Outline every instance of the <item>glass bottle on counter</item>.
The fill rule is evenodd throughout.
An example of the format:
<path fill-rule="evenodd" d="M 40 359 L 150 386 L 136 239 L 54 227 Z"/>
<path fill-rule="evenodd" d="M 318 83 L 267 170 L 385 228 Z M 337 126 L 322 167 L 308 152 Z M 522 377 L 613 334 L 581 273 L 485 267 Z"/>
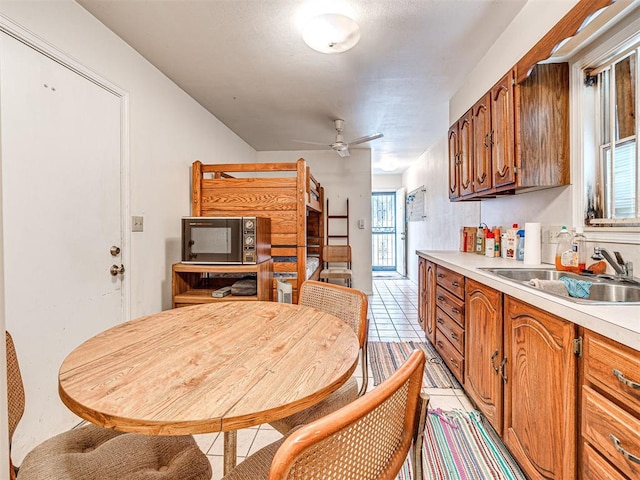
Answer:
<path fill-rule="evenodd" d="M 481 224 L 478 228 L 476 236 L 476 244 L 475 253 L 481 255 L 485 255 L 486 226 L 482 226 L 485 224 Z"/>

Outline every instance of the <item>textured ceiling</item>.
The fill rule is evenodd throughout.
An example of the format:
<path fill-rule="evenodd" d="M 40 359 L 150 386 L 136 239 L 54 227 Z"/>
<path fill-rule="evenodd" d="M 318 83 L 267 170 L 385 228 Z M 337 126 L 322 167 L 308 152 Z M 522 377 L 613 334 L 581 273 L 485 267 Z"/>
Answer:
<path fill-rule="evenodd" d="M 382 161 L 397 162 L 399 173 L 445 133 L 448 122 L 448 102 L 471 70 L 523 6 L 527 0 L 356 0 L 344 2 L 287 0 L 117 0 L 76 0 L 81 5 L 129 44 L 249 144 L 258 151 L 323 149 L 335 140 L 334 118 L 345 119 L 344 137 L 348 140 L 381 131 L 385 137 L 354 148 L 371 148 L 374 174 Z M 341 54 L 326 55 L 313 51 L 303 43 L 300 33 L 300 21 L 313 15 L 327 12 L 348 14 L 359 23 L 362 40 L 351 50 Z M 326 144 L 312 145 L 295 140 Z"/>

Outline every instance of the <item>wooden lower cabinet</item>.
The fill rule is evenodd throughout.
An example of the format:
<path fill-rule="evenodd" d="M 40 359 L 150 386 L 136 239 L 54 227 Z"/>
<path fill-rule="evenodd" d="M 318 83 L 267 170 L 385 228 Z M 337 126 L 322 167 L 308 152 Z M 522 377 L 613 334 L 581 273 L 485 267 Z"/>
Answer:
<path fill-rule="evenodd" d="M 423 258 L 422 279 L 424 289 L 420 289 L 424 327 L 428 337 L 463 386 L 468 396 L 492 425 L 529 479 L 584 480 L 640 480 L 640 351 L 593 332 L 427 260 Z"/>
<path fill-rule="evenodd" d="M 576 409 L 577 360 L 574 350 L 576 325 L 505 295 L 504 315 L 505 327 L 504 343 L 506 362 L 503 374 L 506 381 L 505 385 L 504 426 L 503 440 L 526 474 L 531 480 L 546 479 L 569 480 L 576 477 L 576 438 L 577 432 Z"/>
<path fill-rule="evenodd" d="M 502 434 L 503 414 L 503 380 L 498 368 L 504 356 L 503 351 L 503 308 L 502 293 L 468 278 L 465 283 L 466 292 L 465 299 L 466 322 L 465 329 L 466 343 L 465 356 L 466 364 L 464 389 L 500 436 Z"/>
<path fill-rule="evenodd" d="M 581 373 L 581 415 L 581 466 L 579 478 L 584 480 L 605 479 L 627 480 L 640 478 L 640 352 L 585 329 L 583 337 L 583 357 Z"/>
<path fill-rule="evenodd" d="M 583 445 L 583 450 L 582 473 L 581 478 L 584 480 L 625 480 L 627 479 L 614 468 L 592 448 L 585 442 Z"/>
<path fill-rule="evenodd" d="M 426 278 L 426 268 L 427 260 L 418 256 L 418 322 L 423 330 L 426 332 L 425 321 L 425 298 L 427 281 Z"/>
<path fill-rule="evenodd" d="M 426 281 L 425 304 L 425 328 L 426 336 L 432 344 L 435 344 L 436 326 L 436 266 L 434 263 L 427 261 L 426 266 Z"/>
<path fill-rule="evenodd" d="M 419 322 L 428 340 L 435 345 L 435 319 L 436 307 L 435 303 L 436 281 L 436 265 L 433 263 L 419 256 L 418 267 L 418 289 L 419 293 L 418 306 L 418 316 Z"/>

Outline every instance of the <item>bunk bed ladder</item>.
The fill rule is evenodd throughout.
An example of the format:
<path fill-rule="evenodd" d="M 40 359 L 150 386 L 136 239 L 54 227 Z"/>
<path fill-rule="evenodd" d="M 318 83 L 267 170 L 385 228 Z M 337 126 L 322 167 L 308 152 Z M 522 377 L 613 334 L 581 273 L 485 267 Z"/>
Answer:
<path fill-rule="evenodd" d="M 327 233 L 326 237 L 327 245 L 350 245 L 349 236 L 349 198 L 346 199 L 346 214 L 332 215 L 329 208 L 329 200 L 327 197 L 326 204 L 326 225 Z M 337 231 L 341 233 L 331 233 Z"/>

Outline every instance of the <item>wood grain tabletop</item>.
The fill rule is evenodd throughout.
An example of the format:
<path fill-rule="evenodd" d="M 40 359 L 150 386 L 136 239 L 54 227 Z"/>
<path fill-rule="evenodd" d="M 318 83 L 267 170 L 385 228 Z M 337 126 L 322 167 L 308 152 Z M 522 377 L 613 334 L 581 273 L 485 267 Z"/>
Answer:
<path fill-rule="evenodd" d="M 118 325 L 86 341 L 69 354 L 62 364 L 59 373 L 59 394 L 65 405 L 82 418 L 100 426 L 130 432 L 161 435 L 192 434 L 235 430 L 272 421 L 302 410 L 322 400 L 340 387 L 350 376 L 357 365 L 358 341 L 352 329 L 338 318 L 310 307 L 270 302 L 225 302 L 175 309 L 143 317 Z"/>

